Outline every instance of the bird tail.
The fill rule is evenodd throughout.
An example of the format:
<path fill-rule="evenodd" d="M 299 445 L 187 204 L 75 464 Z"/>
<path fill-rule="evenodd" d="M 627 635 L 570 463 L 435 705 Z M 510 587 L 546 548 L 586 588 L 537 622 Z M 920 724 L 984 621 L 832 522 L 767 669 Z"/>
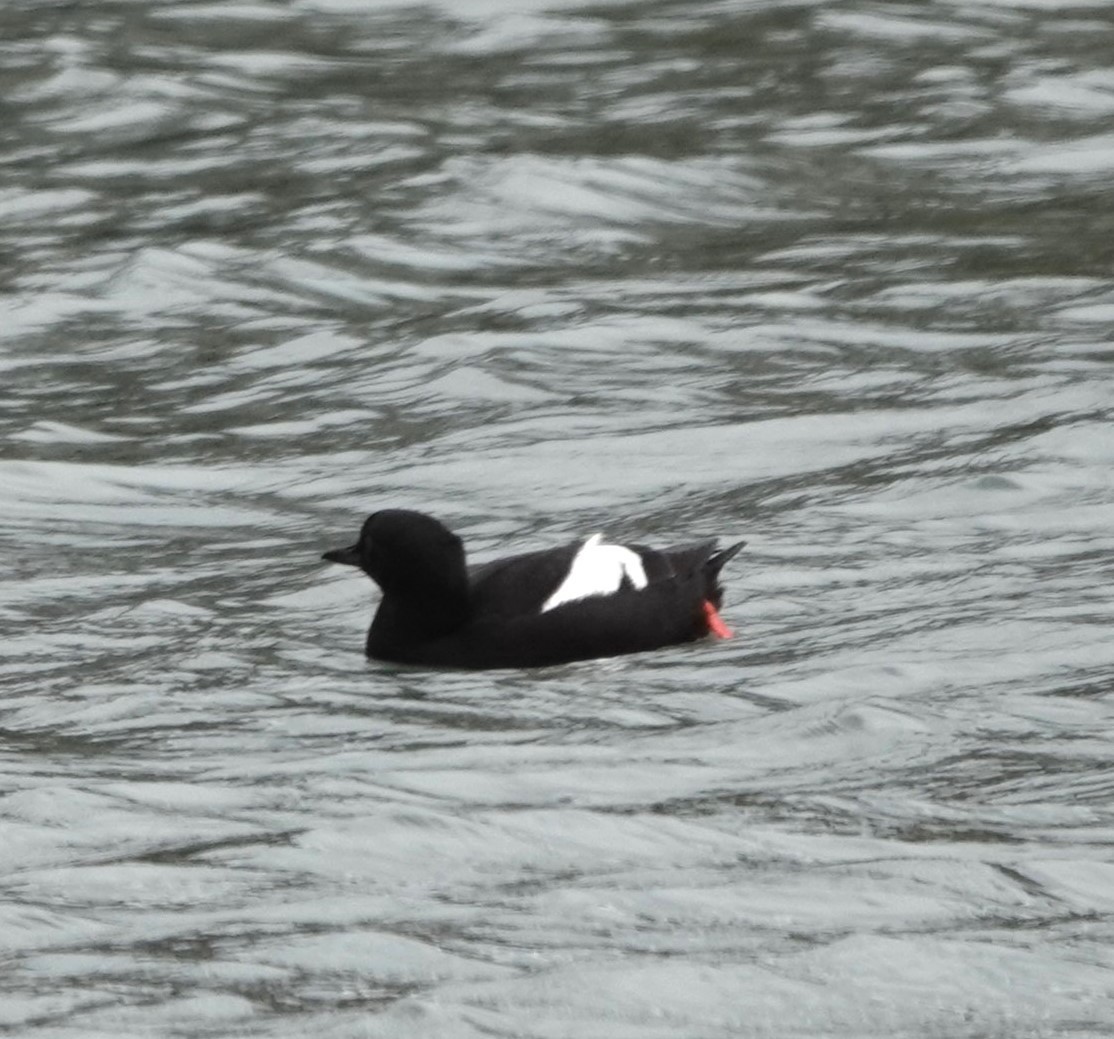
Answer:
<path fill-rule="evenodd" d="M 746 541 L 739 541 L 726 548 L 711 554 L 703 565 L 706 599 L 718 609 L 722 605 L 723 589 L 718 580 L 720 572 L 727 563 L 746 545 Z"/>

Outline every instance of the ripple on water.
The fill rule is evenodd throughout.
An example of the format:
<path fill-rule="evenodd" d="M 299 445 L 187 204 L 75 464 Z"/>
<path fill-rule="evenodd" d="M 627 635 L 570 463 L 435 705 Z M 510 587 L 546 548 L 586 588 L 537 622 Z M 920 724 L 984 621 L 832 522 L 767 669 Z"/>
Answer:
<path fill-rule="evenodd" d="M 0 45 L 9 113 L 0 147 L 3 280 L 0 496 L 0 829 L 0 1024 L 32 1039 L 181 1035 L 734 1037 L 1109 1034 L 1111 1013 L 1109 685 L 1111 290 L 1101 177 L 1111 161 L 1108 4 L 1014 0 L 924 8 L 772 2 L 576 6 L 491 0 L 423 9 L 345 0 L 218 4 L 8 5 Z M 361 648 L 376 592 L 363 576 L 319 560 L 381 505 L 418 506 L 445 517 L 478 560 L 602 530 L 654 544 L 708 535 L 750 542 L 725 576 L 732 639 L 529 673 L 437 674 L 365 662 Z"/>
<path fill-rule="evenodd" d="M 421 226 L 449 235 L 535 234 L 555 231 L 586 243 L 642 239 L 644 232 L 623 232 L 623 226 L 651 223 L 718 224 L 769 218 L 790 219 L 793 214 L 771 211 L 758 189 L 760 184 L 726 160 L 665 161 L 638 157 L 621 157 L 613 160 L 563 159 L 538 155 L 491 161 L 453 160 L 446 164 L 445 175 L 458 185 L 460 194 L 421 208 L 414 216 Z"/>

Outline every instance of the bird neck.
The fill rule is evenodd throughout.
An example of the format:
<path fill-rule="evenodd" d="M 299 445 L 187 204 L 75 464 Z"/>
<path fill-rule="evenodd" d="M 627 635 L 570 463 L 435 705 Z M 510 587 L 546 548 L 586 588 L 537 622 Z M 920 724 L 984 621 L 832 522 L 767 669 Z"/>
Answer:
<path fill-rule="evenodd" d="M 441 587 L 436 595 L 399 594 L 385 592 L 373 619 L 368 635 L 367 650 L 369 655 L 380 656 L 377 650 L 426 643 L 449 635 L 466 624 L 468 613 L 468 593 L 465 576 L 463 583 Z"/>

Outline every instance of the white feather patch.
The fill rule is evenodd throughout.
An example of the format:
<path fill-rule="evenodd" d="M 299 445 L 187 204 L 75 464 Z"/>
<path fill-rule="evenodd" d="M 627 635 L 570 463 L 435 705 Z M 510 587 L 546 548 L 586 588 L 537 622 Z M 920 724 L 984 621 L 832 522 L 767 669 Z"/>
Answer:
<path fill-rule="evenodd" d="M 602 543 L 603 534 L 595 534 L 587 540 L 577 553 L 565 579 L 541 607 L 542 613 L 563 604 L 592 596 L 607 595 L 618 591 L 625 576 L 636 589 L 644 589 L 648 583 L 641 559 L 637 553 L 623 546 Z"/>

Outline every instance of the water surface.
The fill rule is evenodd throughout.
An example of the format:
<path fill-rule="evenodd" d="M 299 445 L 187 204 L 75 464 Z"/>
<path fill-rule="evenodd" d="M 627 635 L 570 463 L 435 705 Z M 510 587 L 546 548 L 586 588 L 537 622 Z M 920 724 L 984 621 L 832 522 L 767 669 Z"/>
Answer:
<path fill-rule="evenodd" d="M 1114 15 L 1108 2 L 743 2 L 390 4 L 348 0 L 237 3 L 8 4 L 0 15 L 0 433 L 0 955 L 0 1028 L 28 1039 L 183 1036 L 372 1037 L 1102 1036 L 1114 1029 L 1110 594 L 1114 521 L 1112 197 L 1114 166 Z M 452 524 L 477 558 L 599 531 L 658 543 L 707 535 L 750 541 L 727 575 L 731 640 L 534 672 L 434 673 L 365 663 L 360 651 L 374 596 L 368 582 L 318 561 L 378 506 L 421 507 Z"/>

